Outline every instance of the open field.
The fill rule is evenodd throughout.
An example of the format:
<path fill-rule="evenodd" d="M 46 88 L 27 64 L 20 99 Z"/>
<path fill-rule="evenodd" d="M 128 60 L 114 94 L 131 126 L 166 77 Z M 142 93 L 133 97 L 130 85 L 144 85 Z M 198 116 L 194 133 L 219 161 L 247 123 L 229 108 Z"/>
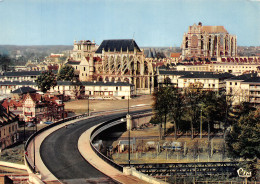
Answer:
<path fill-rule="evenodd" d="M 90 112 L 104 111 L 111 110 L 120 109 L 124 109 L 128 107 L 128 100 L 124 99 L 125 100 L 89 100 L 89 106 Z M 65 108 L 66 110 L 70 110 L 74 112 L 79 114 L 82 113 L 86 113 L 88 108 L 88 101 L 87 99 L 84 99 L 80 100 L 72 100 L 68 102 L 65 102 Z M 153 102 L 152 97 L 151 95 L 141 95 L 143 96 L 138 96 L 134 98 L 129 100 L 129 103 L 130 107 L 133 107 L 137 105 L 152 105 Z"/>

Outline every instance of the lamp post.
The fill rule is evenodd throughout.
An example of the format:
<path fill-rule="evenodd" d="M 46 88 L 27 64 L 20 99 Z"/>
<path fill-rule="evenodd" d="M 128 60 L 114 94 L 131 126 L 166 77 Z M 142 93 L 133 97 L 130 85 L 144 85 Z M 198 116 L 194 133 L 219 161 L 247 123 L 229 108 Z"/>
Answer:
<path fill-rule="evenodd" d="M 200 125 L 200 140 L 202 137 L 202 109 L 200 110 L 201 112 Z"/>
<path fill-rule="evenodd" d="M 128 128 L 129 132 L 128 130 L 128 144 L 129 146 L 128 151 L 128 162 L 129 168 L 131 163 L 130 156 L 130 131 L 131 127 L 130 123 L 131 123 L 130 117 L 130 113 L 129 102 L 130 104 L 129 100 L 130 100 L 131 87 L 130 85 L 130 89 L 128 99 L 128 111 L 127 118 L 130 118 L 126 120 L 129 122 L 127 123 L 129 127 Z"/>
<path fill-rule="evenodd" d="M 63 110 L 62 114 L 63 122 L 64 124 L 64 106 L 65 108 L 64 101 L 64 92 L 62 95 L 62 104 Z"/>
<path fill-rule="evenodd" d="M 35 147 L 35 137 L 34 135 L 33 142 L 34 156 L 33 160 L 34 158 L 34 164 L 33 168 L 34 174 L 36 171 L 36 160 Z M 37 131 L 37 121 L 36 116 L 34 120 L 35 126 L 35 134 Z"/>
<path fill-rule="evenodd" d="M 89 115 L 89 94 L 88 96 L 88 117 Z"/>

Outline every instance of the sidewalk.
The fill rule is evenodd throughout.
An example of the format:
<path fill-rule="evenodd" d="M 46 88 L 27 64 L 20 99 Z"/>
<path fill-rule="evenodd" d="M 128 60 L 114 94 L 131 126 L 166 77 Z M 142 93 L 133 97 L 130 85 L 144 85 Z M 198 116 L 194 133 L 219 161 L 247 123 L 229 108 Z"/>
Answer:
<path fill-rule="evenodd" d="M 81 154 L 84 158 L 86 160 L 97 169 L 106 175 L 119 182 L 125 184 L 138 184 L 136 183 L 143 184 L 148 184 L 148 183 L 136 177 L 130 175 L 126 175 L 116 169 L 107 163 L 98 156 L 92 149 L 90 143 L 90 135 L 91 133 L 97 125 L 89 129 L 80 136 L 78 143 L 78 148 Z"/>

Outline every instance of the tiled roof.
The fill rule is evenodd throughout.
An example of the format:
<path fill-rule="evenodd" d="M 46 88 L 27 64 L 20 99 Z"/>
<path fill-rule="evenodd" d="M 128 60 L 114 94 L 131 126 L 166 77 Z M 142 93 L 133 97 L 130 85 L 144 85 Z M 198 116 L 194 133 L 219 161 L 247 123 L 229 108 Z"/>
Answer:
<path fill-rule="evenodd" d="M 24 94 L 27 93 L 32 93 L 36 92 L 36 90 L 30 87 L 23 87 L 19 88 L 13 91 L 12 93 Z"/>
<path fill-rule="evenodd" d="M 201 29 L 202 32 L 213 33 L 227 33 L 227 30 L 223 27 L 225 26 L 202 26 Z"/>
<path fill-rule="evenodd" d="M 97 50 L 96 53 L 100 53 L 101 54 L 103 49 L 107 52 L 109 49 L 112 53 L 115 49 L 118 52 L 120 52 L 122 48 L 123 53 L 124 52 L 126 52 L 128 48 L 129 51 L 134 51 L 134 47 L 135 48 L 140 52 L 141 51 L 136 42 L 132 39 L 116 39 L 114 40 L 103 40 L 103 41 Z"/>
<path fill-rule="evenodd" d="M 260 77 L 253 77 L 248 79 L 244 81 L 242 82 L 244 83 L 260 83 Z"/>
<path fill-rule="evenodd" d="M 171 57 L 180 57 L 181 53 L 171 53 Z"/>
<path fill-rule="evenodd" d="M 70 60 L 65 64 L 75 65 L 79 65 L 80 63 L 80 61 L 76 61 Z"/>
<path fill-rule="evenodd" d="M 36 83 L 32 81 L 0 81 L 0 85 L 36 85 Z"/>
<path fill-rule="evenodd" d="M 204 73 L 213 74 L 213 72 L 205 72 L 191 71 L 177 71 L 163 70 L 159 70 L 159 75 L 179 75 L 184 76 L 182 75 L 197 74 Z"/>
<path fill-rule="evenodd" d="M 0 126 L 2 126 L 9 123 L 16 121 L 17 117 L 15 114 L 9 111 L 9 115 L 7 112 L 7 109 L 1 105 L 0 106 Z"/>
<path fill-rule="evenodd" d="M 245 74 L 233 77 L 227 80 L 239 80 L 243 81 L 249 79 L 253 77 L 256 77 L 257 75 L 257 73 L 252 73 L 248 74 Z"/>
<path fill-rule="evenodd" d="M 4 106 L 7 110 L 8 106 L 11 107 L 22 107 L 22 103 L 19 101 L 6 99 L 7 100 L 4 100 L 3 104 L 2 102 L 2 106 Z"/>
<path fill-rule="evenodd" d="M 207 78 L 218 79 L 222 79 L 231 78 L 233 75 L 229 73 L 223 73 L 217 74 L 205 72 L 200 72 L 202 73 L 191 74 L 185 75 L 179 78 Z"/>
<path fill-rule="evenodd" d="M 14 76 L 37 76 L 41 74 L 41 71 L 23 71 L 19 72 L 6 72 L 2 75 L 5 76 L 11 76 L 9 77 Z"/>

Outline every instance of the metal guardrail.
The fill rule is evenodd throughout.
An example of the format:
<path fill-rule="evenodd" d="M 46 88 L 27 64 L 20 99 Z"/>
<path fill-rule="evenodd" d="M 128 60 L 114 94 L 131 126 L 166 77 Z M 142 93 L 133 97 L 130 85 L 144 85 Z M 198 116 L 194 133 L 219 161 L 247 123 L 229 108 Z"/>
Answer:
<path fill-rule="evenodd" d="M 24 147 L 25 152 L 27 152 L 27 148 L 28 148 L 30 142 L 33 141 L 34 138 L 41 133 L 51 128 L 66 122 L 77 119 L 85 117 L 87 117 L 87 114 L 82 114 L 80 115 L 79 115 L 71 117 L 66 118 L 63 120 L 64 119 L 55 122 L 41 129 L 30 136 L 27 140 Z M 34 169 L 30 162 L 29 163 L 28 157 L 25 153 L 25 161 L 27 166 L 28 164 L 28 166 L 32 173 L 33 171 L 34 173 Z"/>
<path fill-rule="evenodd" d="M 131 164 L 131 166 L 135 167 L 137 171 L 139 171 L 145 174 L 153 176 L 169 176 L 173 174 L 178 175 L 184 176 L 193 175 L 232 175 L 236 174 L 236 171 L 238 167 L 239 162 L 193 162 L 189 163 L 158 163 L 136 164 Z"/>
<path fill-rule="evenodd" d="M 116 118 L 105 122 L 100 124 L 101 125 L 99 125 L 91 132 L 90 141 L 91 146 L 94 152 L 103 160 L 115 168 L 122 172 L 123 172 L 123 168 L 122 166 L 115 163 L 115 162 L 108 158 L 96 149 L 93 144 L 92 141 L 98 134 L 95 133 L 100 131 L 99 130 L 103 128 L 105 126 L 113 122 L 119 121 L 120 120 L 126 116 L 122 116 L 117 118 Z M 122 121 L 123 124 L 126 121 Z"/>
<path fill-rule="evenodd" d="M 95 128 L 91 133 L 90 139 L 90 143 L 93 150 L 99 157 L 112 166 L 122 172 L 123 172 L 123 166 L 116 164 L 115 162 L 108 158 L 97 150 L 94 146 L 92 142 L 95 137 L 105 129 L 103 128 L 107 126 L 111 127 L 111 124 L 115 125 L 119 124 L 118 121 L 121 121 L 122 124 L 123 123 L 127 122 L 125 120 L 125 118 L 122 122 L 121 119 L 126 117 L 124 116 L 122 114 L 122 116 L 112 119 L 103 123 L 102 123 Z M 151 111 L 150 109 L 145 112 L 141 113 L 141 114 L 145 115 L 146 113 Z M 135 115 L 137 114 L 132 114 L 133 117 L 137 116 Z M 141 115 L 139 114 L 138 114 L 136 115 Z"/>
<path fill-rule="evenodd" d="M 85 117 L 87 117 L 87 114 L 85 113 L 83 114 L 71 117 L 66 118 L 55 122 L 41 129 L 30 136 L 26 142 L 24 148 L 26 153 L 30 142 L 38 135 L 43 132 L 51 128 L 66 122 L 77 119 Z M 123 172 L 123 167 L 117 164 L 105 156 L 101 153 L 93 146 L 92 141 L 91 140 L 91 146 L 94 151 L 97 155 L 105 161 L 113 166 L 117 169 Z M 101 124 L 94 129 L 91 134 L 91 138 L 97 130 L 106 125 L 112 122 L 117 121 L 123 118 L 125 118 L 125 116 L 121 116 L 105 122 Z M 34 169 L 28 159 L 28 157 L 25 153 L 25 160 L 26 164 L 30 169 L 33 174 L 34 170 Z M 98 114 L 98 113 L 102 114 L 104 112 L 100 111 L 102 112 L 97 112 L 94 114 Z M 94 137 L 90 139 L 93 140 L 94 138 Z M 150 111 L 152 110 L 148 110 L 146 111 Z M 94 115 L 93 118 L 95 117 Z"/>

